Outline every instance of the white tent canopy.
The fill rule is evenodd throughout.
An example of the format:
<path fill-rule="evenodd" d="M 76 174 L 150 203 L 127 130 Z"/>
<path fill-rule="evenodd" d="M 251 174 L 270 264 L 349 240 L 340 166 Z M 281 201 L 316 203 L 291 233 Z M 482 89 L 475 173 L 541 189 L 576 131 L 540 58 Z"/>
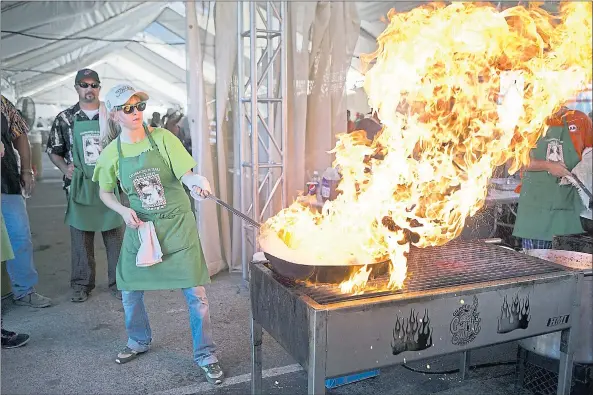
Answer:
<path fill-rule="evenodd" d="M 155 101 L 150 104 L 160 107 L 187 107 L 185 41 L 185 4 L 181 2 L 130 2 L 74 1 L 28 2 L 2 1 L 1 6 L 2 77 L 13 84 L 18 96 L 30 96 L 38 103 L 63 107 L 77 101 L 72 85 L 75 72 L 83 67 L 95 67 L 102 78 L 104 94 L 117 81 L 128 81 L 141 88 L 149 88 Z M 353 89 L 362 83 L 361 66 L 357 56 L 375 50 L 376 38 L 384 29 L 387 12 L 393 7 L 399 12 L 405 12 L 429 1 L 406 1 L 388 2 L 357 2 L 360 24 L 360 36 L 354 51 L 355 56 L 347 80 L 347 88 Z M 212 11 L 214 2 L 196 2 L 200 32 L 205 38 L 202 42 L 204 57 L 204 77 L 206 84 L 213 85 L 215 80 L 214 57 L 214 25 Z M 554 1 L 547 7 L 556 7 Z"/>
<path fill-rule="evenodd" d="M 86 2 L 2 2 L 2 77 L 11 83 L 19 97 L 26 96 L 32 97 L 36 103 L 64 108 L 76 102 L 77 97 L 73 87 L 73 81 L 76 71 L 85 67 L 93 68 L 98 72 L 102 81 L 102 95 L 119 82 L 130 82 L 139 89 L 147 89 L 151 94 L 151 105 L 157 107 L 172 107 L 183 108 L 187 107 L 185 41 L 185 8 L 183 3 L 143 2 Z M 213 29 L 208 27 L 209 13 L 207 7 L 201 10 L 198 23 L 209 44 L 213 41 Z M 205 61 L 211 66 L 204 69 L 205 83 L 214 84 L 212 48 L 206 50 L 204 46 Z"/>
<path fill-rule="evenodd" d="M 77 70 L 86 67 L 93 67 L 101 76 L 104 94 L 114 84 L 121 81 L 131 82 L 140 89 L 149 87 L 154 101 L 150 104 L 161 107 L 187 107 L 185 41 L 185 4 L 181 2 L 98 2 L 92 1 L 18 2 L 2 1 L 2 77 L 13 84 L 19 97 L 30 96 L 38 103 L 64 108 L 77 100 L 73 87 L 73 78 Z M 357 4 L 362 16 L 361 29 L 362 35 L 354 54 L 369 52 L 374 49 L 376 35 L 382 31 L 384 25 L 381 19 L 389 9 L 390 3 L 373 2 Z M 209 12 L 211 3 L 198 2 L 198 23 L 205 38 L 202 42 L 204 57 L 204 77 L 207 84 L 213 84 L 215 79 L 214 62 L 214 22 Z M 361 79 L 358 62 L 355 58 L 346 86 L 355 86 Z M 410 9 L 417 2 L 396 3 Z"/>

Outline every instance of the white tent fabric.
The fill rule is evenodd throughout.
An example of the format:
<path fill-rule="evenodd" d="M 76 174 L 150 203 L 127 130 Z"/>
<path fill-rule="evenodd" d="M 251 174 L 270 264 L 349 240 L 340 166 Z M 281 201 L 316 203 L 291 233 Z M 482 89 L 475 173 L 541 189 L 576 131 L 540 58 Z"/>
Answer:
<path fill-rule="evenodd" d="M 287 156 L 288 160 L 287 176 L 288 192 L 294 194 L 304 188 L 305 183 L 315 170 L 322 171 L 332 164 L 332 157 L 327 153 L 335 144 L 335 134 L 346 131 L 346 110 L 344 102 L 346 77 L 354 49 L 358 38 L 359 20 L 355 3 L 346 2 L 329 2 L 307 3 L 289 3 L 289 24 L 290 40 L 288 46 L 288 81 L 294 81 L 288 88 L 289 99 Z"/>
<path fill-rule="evenodd" d="M 35 100 L 38 92 L 71 87 L 71 76 L 76 70 L 102 60 L 110 54 L 125 53 L 125 58 L 132 58 L 137 67 L 146 68 L 145 59 L 150 59 L 152 68 L 157 69 L 161 77 L 171 74 L 176 86 L 185 89 L 185 66 L 184 49 L 185 27 L 185 2 L 52 1 L 34 2 L 3 1 L 1 5 L 2 27 L 2 77 L 9 79 L 16 89 L 19 96 L 29 93 Z M 354 51 L 355 56 L 374 51 L 376 37 L 383 31 L 387 12 L 392 8 L 402 13 L 428 1 L 404 1 L 390 2 L 355 2 L 360 18 L 360 35 Z M 201 29 L 208 29 L 205 42 L 213 42 L 214 23 L 208 26 L 207 11 L 209 2 L 195 2 L 198 9 L 198 24 Z M 204 51 L 204 73 L 207 84 L 214 84 L 214 48 L 207 46 Z M 355 58 L 348 76 L 348 88 L 354 88 L 362 79 L 360 62 Z M 546 1 L 544 7 L 554 11 L 557 7 L 558 1 Z M 185 107 L 185 96 L 169 103 Z M 234 29 L 235 21 L 230 21 L 226 28 Z M 503 6 L 511 6 L 516 2 L 502 2 Z M 55 84 L 60 78 L 64 78 L 64 84 Z M 166 37 L 176 36 L 178 40 L 171 40 Z M 62 102 L 71 102 L 66 98 L 62 98 Z"/>
<path fill-rule="evenodd" d="M 194 158 L 198 164 L 194 171 L 212 181 L 214 177 L 211 151 L 209 147 L 208 119 L 206 115 L 206 104 L 203 74 L 202 70 L 203 66 L 200 35 L 197 26 L 197 15 L 195 3 L 187 3 L 186 10 L 187 32 L 186 36 L 188 51 L 187 65 L 189 86 L 189 99 L 188 118 L 192 140 L 192 149 Z M 214 201 L 206 200 L 196 205 L 196 212 L 197 224 L 203 251 L 210 275 L 216 274 L 225 268 L 226 264 L 222 258 L 220 246 L 220 234 L 212 224 L 217 224 L 216 207 Z"/>
<path fill-rule="evenodd" d="M 232 92 L 237 87 L 232 85 L 233 77 L 236 73 L 237 47 L 237 21 L 238 7 L 236 2 L 216 2 L 215 25 L 225 27 L 216 31 L 215 40 L 216 82 L 216 134 L 217 138 L 216 153 L 217 160 L 214 164 L 218 176 L 215 181 L 218 197 L 236 207 L 240 207 L 240 175 L 235 172 L 230 173 L 228 169 L 233 169 L 233 152 L 235 147 L 233 138 L 236 124 L 235 118 L 227 116 L 236 106 L 236 95 Z M 241 270 L 241 229 L 242 223 L 240 219 L 219 208 L 218 213 L 218 223 L 221 242 L 219 246 L 223 258 L 231 270 Z"/>
<path fill-rule="evenodd" d="M 124 3 L 106 3 L 91 13 L 64 18 L 59 15 L 69 15 L 69 9 L 60 9 L 55 21 L 48 24 L 38 21 L 38 25 L 27 31 L 27 35 L 46 37 L 62 37 L 56 41 L 41 40 L 31 37 L 24 37 L 20 34 L 3 33 L 2 42 L 3 64 L 7 71 L 19 72 L 13 79 L 23 96 L 30 96 L 64 79 L 86 64 L 92 64 L 99 61 L 108 54 L 115 52 L 131 42 L 127 41 L 112 42 L 83 39 L 81 37 L 99 37 L 103 40 L 119 40 L 123 37 L 130 38 L 148 26 L 162 10 L 163 4 L 151 3 L 147 5 Z M 35 15 L 43 15 L 43 3 L 28 3 L 14 9 L 16 13 L 21 7 L 38 8 L 29 11 Z M 73 10 L 80 8 L 80 3 L 61 4 L 62 8 L 70 5 Z M 3 32 L 10 31 L 2 22 Z M 137 20 L 134 24 L 126 23 L 131 19 Z M 3 11 L 3 23 L 6 18 Z M 38 76 L 32 76 L 37 71 Z"/>
<path fill-rule="evenodd" d="M 150 87 L 153 106 L 186 108 L 187 104 L 185 46 L 185 19 L 183 3 L 144 2 L 2 2 L 2 76 L 13 84 L 19 96 L 29 96 L 40 103 L 47 103 L 52 101 L 60 107 L 72 105 L 77 99 L 72 87 L 74 73 L 84 67 L 100 68 L 105 63 L 113 72 L 111 86 L 120 81 L 128 81 L 141 88 Z M 211 59 L 204 71 L 207 83 L 214 84 L 213 56 L 206 54 L 205 59 Z M 198 26 L 203 29 L 207 19 L 201 11 Z M 109 81 L 103 81 L 103 94 L 111 87 Z"/>

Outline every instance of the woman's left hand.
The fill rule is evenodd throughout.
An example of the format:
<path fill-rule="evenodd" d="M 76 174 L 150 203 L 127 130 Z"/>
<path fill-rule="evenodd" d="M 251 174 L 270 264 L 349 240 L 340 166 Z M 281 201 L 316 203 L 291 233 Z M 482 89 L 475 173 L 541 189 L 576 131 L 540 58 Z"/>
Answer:
<path fill-rule="evenodd" d="M 200 188 L 201 187 L 195 186 L 194 185 L 192 193 L 193 192 L 198 195 L 203 199 L 205 199 L 212 194 L 211 193 L 209 190 Z"/>
<path fill-rule="evenodd" d="M 210 184 L 206 178 L 200 175 L 194 174 L 189 174 L 182 177 L 182 182 L 187 186 L 190 191 L 192 197 L 197 200 L 200 201 L 206 198 L 212 194 Z"/>

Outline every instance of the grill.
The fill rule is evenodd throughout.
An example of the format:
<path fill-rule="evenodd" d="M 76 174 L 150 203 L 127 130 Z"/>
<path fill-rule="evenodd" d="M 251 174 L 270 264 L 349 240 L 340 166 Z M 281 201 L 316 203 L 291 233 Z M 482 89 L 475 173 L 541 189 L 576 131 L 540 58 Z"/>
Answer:
<path fill-rule="evenodd" d="M 528 256 L 493 245 L 476 242 L 463 242 L 455 241 L 444 246 L 420 249 L 415 247 L 409 254 L 407 277 L 402 288 L 398 290 L 388 291 L 381 291 L 387 288 L 389 277 L 385 276 L 374 279 L 367 283 L 366 292 L 360 295 L 342 294 L 337 286 L 324 284 L 318 285 L 302 285 L 296 284 L 292 287 L 299 292 L 304 293 L 316 302 L 322 305 L 351 300 L 363 299 L 396 294 L 404 295 L 409 293 L 495 281 L 564 271 L 563 267 L 541 260 L 535 260 Z M 290 283 L 278 276 L 279 280 L 290 287 Z"/>
<path fill-rule="evenodd" d="M 252 393 L 261 393 L 262 329 L 266 330 L 308 373 L 308 394 L 324 394 L 326 379 L 439 356 L 562 330 L 563 340 L 557 394 L 569 395 L 572 367 L 572 351 L 575 341 L 570 328 L 578 324 L 580 297 L 583 274 L 539 259 L 495 246 L 474 242 L 455 241 L 444 246 L 409 251 L 408 278 L 401 290 L 380 291 L 388 278 L 377 278 L 368 284 L 374 288 L 361 295 L 343 295 L 335 285 L 294 284 L 279 276 L 262 263 L 252 263 L 251 268 L 250 289 L 252 313 Z"/>

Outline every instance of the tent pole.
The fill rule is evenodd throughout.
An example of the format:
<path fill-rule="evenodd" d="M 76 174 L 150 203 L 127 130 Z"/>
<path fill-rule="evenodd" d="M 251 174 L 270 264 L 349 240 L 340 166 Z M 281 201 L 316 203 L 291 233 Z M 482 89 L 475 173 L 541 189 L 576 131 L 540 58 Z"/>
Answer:
<path fill-rule="evenodd" d="M 286 29 L 287 1 L 255 1 L 248 4 L 249 10 L 247 15 L 239 2 L 238 21 L 238 96 L 241 155 L 241 210 L 257 222 L 263 222 L 287 204 L 287 193 L 285 180 L 287 115 Z M 258 250 L 257 241 L 257 230 L 243 224 L 241 233 L 242 261 L 243 279 L 249 281 L 249 263 L 254 252 Z M 249 72 L 243 59 L 247 48 L 244 40 L 248 40 L 249 58 Z M 248 30 L 244 30 L 244 22 L 248 22 Z M 243 80 L 248 75 L 248 81 Z"/>

